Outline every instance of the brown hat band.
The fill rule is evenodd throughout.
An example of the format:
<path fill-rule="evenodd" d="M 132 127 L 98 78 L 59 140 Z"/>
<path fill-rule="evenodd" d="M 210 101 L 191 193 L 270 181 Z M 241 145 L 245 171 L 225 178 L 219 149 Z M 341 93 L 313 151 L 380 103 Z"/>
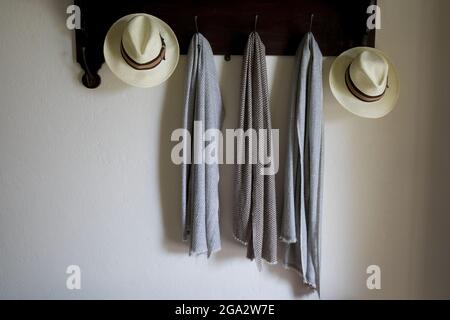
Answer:
<path fill-rule="evenodd" d="M 385 94 L 386 90 L 386 87 L 382 94 L 375 96 L 371 96 L 366 94 L 357 88 L 353 81 L 352 80 L 350 74 L 350 65 L 349 65 L 346 71 L 345 78 L 345 80 L 347 87 L 352 94 L 353 95 L 360 100 L 368 103 L 373 102 L 379 101 Z"/>
<path fill-rule="evenodd" d="M 139 63 L 137 62 L 128 55 L 123 45 L 123 42 L 121 42 L 121 54 L 127 64 L 133 68 L 137 70 L 149 70 L 155 68 L 165 59 L 166 45 L 164 40 L 162 36 L 160 36 L 162 45 L 160 52 L 157 57 L 146 63 Z"/>

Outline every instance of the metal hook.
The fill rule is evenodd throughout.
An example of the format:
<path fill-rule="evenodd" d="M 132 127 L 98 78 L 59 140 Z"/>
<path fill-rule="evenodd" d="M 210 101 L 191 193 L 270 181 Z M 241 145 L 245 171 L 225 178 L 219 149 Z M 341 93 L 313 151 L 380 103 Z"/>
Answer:
<path fill-rule="evenodd" d="M 82 78 L 82 81 L 84 85 L 88 88 L 92 89 L 96 88 L 100 85 L 101 79 L 97 74 L 92 73 L 87 62 L 86 48 L 84 45 L 82 48 L 82 62 L 85 73 Z"/>
<path fill-rule="evenodd" d="M 313 31 L 312 30 L 314 16 L 313 12 L 310 17 L 310 21 L 309 32 Z"/>
<path fill-rule="evenodd" d="M 255 15 L 254 30 L 255 33 L 257 29 L 257 25 L 259 16 L 257 15 Z"/>
<path fill-rule="evenodd" d="M 197 19 L 198 21 L 198 16 L 196 16 L 194 17 L 195 29 L 197 33 L 199 33 L 198 24 Z"/>

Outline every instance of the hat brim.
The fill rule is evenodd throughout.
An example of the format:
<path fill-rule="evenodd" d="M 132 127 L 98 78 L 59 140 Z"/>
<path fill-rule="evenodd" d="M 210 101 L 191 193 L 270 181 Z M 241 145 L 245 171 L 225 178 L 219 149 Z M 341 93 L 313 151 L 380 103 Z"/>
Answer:
<path fill-rule="evenodd" d="M 339 104 L 352 113 L 361 117 L 374 119 L 383 117 L 393 110 L 397 102 L 399 95 L 399 82 L 397 73 L 393 64 L 385 54 L 381 51 L 373 48 L 363 47 L 357 47 L 346 51 L 336 58 L 331 67 L 329 78 L 330 87 L 332 92 Z M 348 90 L 345 79 L 346 70 L 353 60 L 362 52 L 368 50 L 372 51 L 385 58 L 389 66 L 388 79 L 388 87 L 386 90 L 385 94 L 379 101 L 373 102 L 365 102 L 358 99 Z"/>
<path fill-rule="evenodd" d="M 104 55 L 106 64 L 117 77 L 126 83 L 135 87 L 146 88 L 157 86 L 167 80 L 175 70 L 179 60 L 180 51 L 178 42 L 175 34 L 171 28 L 163 21 L 156 17 L 143 13 L 141 14 L 131 14 L 123 17 L 114 23 L 109 30 L 106 36 L 104 44 Z M 166 43 L 166 48 L 165 59 L 155 68 L 148 70 L 136 70 L 126 63 L 121 54 L 121 41 L 124 30 L 130 20 L 139 15 L 145 15 L 154 19 L 159 26 L 161 35 Z"/>

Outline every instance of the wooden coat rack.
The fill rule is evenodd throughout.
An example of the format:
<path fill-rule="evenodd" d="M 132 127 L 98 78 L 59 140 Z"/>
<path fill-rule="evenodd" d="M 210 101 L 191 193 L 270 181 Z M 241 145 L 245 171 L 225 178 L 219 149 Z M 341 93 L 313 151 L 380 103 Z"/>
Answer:
<path fill-rule="evenodd" d="M 375 30 L 367 30 L 366 23 L 369 16 L 367 10 L 368 6 L 376 4 L 376 0 L 211 0 L 188 1 L 184 0 L 128 0 L 121 2 L 115 2 L 104 0 L 74 0 L 81 10 L 81 29 L 76 30 L 76 47 L 77 61 L 85 72 L 81 80 L 87 88 L 97 88 L 101 81 L 98 72 L 104 62 L 103 45 L 106 34 L 113 23 L 121 17 L 133 13 L 146 13 L 159 17 L 171 26 L 177 36 L 180 46 L 181 54 L 186 54 L 189 42 L 197 27 L 202 34 L 209 40 L 215 54 L 229 56 L 243 54 L 248 35 L 255 28 L 255 17 L 258 16 L 257 29 L 266 47 L 267 55 L 294 55 L 301 38 L 311 27 L 311 15 L 314 15 L 312 30 L 325 56 L 335 56 L 348 49 L 357 46 L 375 46 Z M 195 24 L 196 15 L 198 20 Z"/>

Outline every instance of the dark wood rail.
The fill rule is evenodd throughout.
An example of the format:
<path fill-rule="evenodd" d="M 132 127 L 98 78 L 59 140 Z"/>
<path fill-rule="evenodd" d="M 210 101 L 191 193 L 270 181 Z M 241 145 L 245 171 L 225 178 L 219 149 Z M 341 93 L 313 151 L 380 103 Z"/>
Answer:
<path fill-rule="evenodd" d="M 369 17 L 367 10 L 368 6 L 377 2 L 372 0 L 227 0 L 192 1 L 174 0 L 127 0 L 122 2 L 102 0 L 74 0 L 81 10 L 81 29 L 76 31 L 77 60 L 86 73 L 83 77 L 83 84 L 89 88 L 96 88 L 100 83 L 100 78 L 97 73 L 104 62 L 103 51 L 104 38 L 111 25 L 118 19 L 126 14 L 143 12 L 157 16 L 168 23 L 176 33 L 182 54 L 186 53 L 191 38 L 196 29 L 194 17 L 198 17 L 198 29 L 210 42 L 215 54 L 222 55 L 242 55 L 248 35 L 255 28 L 255 16 L 258 15 L 257 30 L 262 38 L 268 55 L 294 55 L 301 38 L 310 28 L 311 15 L 314 15 L 312 30 L 325 56 L 335 56 L 352 47 L 359 46 L 375 46 L 375 31 L 367 29 L 366 22 Z"/>

